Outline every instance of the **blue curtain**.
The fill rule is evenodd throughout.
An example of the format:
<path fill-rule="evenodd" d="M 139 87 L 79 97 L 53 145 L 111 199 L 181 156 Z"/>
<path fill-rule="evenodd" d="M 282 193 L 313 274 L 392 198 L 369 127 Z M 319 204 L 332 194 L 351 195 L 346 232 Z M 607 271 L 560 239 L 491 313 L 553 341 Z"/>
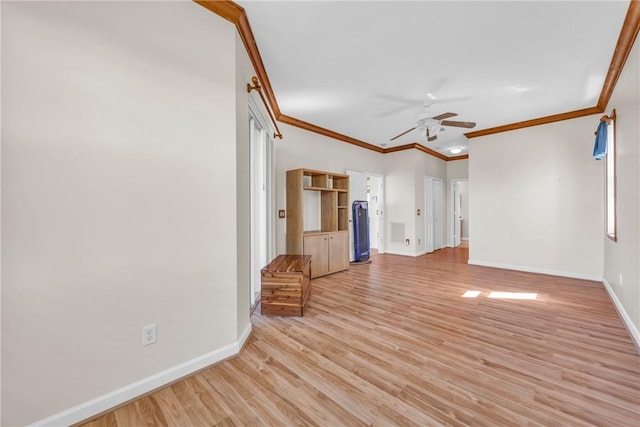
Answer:
<path fill-rule="evenodd" d="M 596 160 L 600 160 L 606 155 L 607 151 L 607 121 L 601 121 L 597 129 L 596 134 L 595 144 L 593 152 L 593 156 Z"/>

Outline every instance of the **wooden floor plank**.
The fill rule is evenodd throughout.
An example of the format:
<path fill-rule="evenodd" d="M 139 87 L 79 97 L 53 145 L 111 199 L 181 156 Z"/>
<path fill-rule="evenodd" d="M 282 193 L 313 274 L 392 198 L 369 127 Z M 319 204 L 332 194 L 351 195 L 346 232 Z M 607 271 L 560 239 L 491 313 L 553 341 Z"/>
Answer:
<path fill-rule="evenodd" d="M 349 270 L 312 280 L 313 292 L 303 317 L 265 317 L 258 310 L 252 315 L 253 333 L 240 356 L 210 368 L 86 423 L 92 427 L 114 427 L 155 425 L 183 426 L 272 425 L 345 426 L 372 425 L 461 426 L 640 426 L 640 358 L 635 347 L 601 283 L 590 281 L 467 265 L 468 248 L 445 249 L 416 258 L 382 254 L 372 258 L 372 264 L 353 265 Z M 537 293 L 536 300 L 489 299 L 491 291 Z M 482 292 L 477 298 L 461 298 L 468 289 Z"/>

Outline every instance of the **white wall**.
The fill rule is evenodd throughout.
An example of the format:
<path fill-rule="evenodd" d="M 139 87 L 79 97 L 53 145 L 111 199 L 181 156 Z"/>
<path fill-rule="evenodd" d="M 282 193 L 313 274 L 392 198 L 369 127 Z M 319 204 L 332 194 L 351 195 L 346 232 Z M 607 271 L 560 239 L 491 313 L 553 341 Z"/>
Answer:
<path fill-rule="evenodd" d="M 251 263 L 251 204 L 250 139 L 248 122 L 249 118 L 249 96 L 256 96 L 255 93 L 249 94 L 246 89 L 246 85 L 255 74 L 246 50 L 237 30 L 235 36 L 236 73 L 235 90 L 236 109 L 235 113 L 236 121 L 236 194 L 237 270 L 237 336 L 241 337 L 250 327 L 250 312 L 251 272 L 249 267 Z"/>
<path fill-rule="evenodd" d="M 385 252 L 396 254 L 414 256 L 416 251 L 416 207 L 419 202 L 417 198 L 419 190 L 417 186 L 418 171 L 421 157 L 425 155 L 414 150 L 405 150 L 384 155 L 385 177 L 385 195 L 384 199 L 385 205 L 384 217 L 385 223 Z M 406 245 L 403 238 L 401 242 L 393 242 L 392 223 L 404 224 L 404 238 L 410 240 L 410 244 Z"/>
<path fill-rule="evenodd" d="M 597 279 L 602 277 L 603 267 L 603 163 L 592 159 L 593 133 L 599 117 L 592 116 L 472 139 L 470 140 L 469 171 L 470 247 L 470 263 L 475 263 Z"/>
<path fill-rule="evenodd" d="M 337 173 L 344 173 L 348 170 L 374 173 L 384 175 L 383 168 L 383 155 L 381 154 L 298 128 L 284 124 L 279 124 L 283 136 L 283 140 L 276 140 L 276 210 L 286 208 L 286 171 L 301 168 L 312 169 Z M 277 219 L 276 228 L 277 254 L 286 254 L 286 219 Z"/>
<path fill-rule="evenodd" d="M 25 425 L 201 357 L 237 346 L 240 329 L 248 324 L 246 307 L 236 300 L 249 297 L 236 286 L 246 258 L 246 242 L 248 222 L 237 210 L 246 209 L 246 149 L 236 145 L 236 133 L 246 116 L 236 119 L 236 90 L 247 83 L 236 76 L 236 31 L 233 25 L 193 3 L 3 2 L 2 7 L 3 50 L 2 137 L 2 425 Z M 141 347 L 141 326 L 152 323 L 158 324 L 158 343 Z"/>
<path fill-rule="evenodd" d="M 604 237 L 604 277 L 626 314 L 628 325 L 630 322 L 638 346 L 640 349 L 640 267 L 640 148 L 640 44 L 636 38 L 633 49 L 627 60 L 612 97 L 606 110 L 607 115 L 616 108 L 617 184 L 617 243 Z M 604 182 L 604 175 L 599 178 Z M 599 236 L 605 235 L 603 230 Z"/>
<path fill-rule="evenodd" d="M 456 179 L 465 179 L 469 177 L 469 160 L 467 159 L 460 160 L 450 161 L 446 163 L 446 172 L 447 180 Z"/>

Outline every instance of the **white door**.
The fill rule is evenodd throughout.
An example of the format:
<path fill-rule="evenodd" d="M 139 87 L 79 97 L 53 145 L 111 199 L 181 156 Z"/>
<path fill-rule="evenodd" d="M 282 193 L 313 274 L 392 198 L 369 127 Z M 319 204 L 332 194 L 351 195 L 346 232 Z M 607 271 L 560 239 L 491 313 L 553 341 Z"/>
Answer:
<path fill-rule="evenodd" d="M 434 178 L 433 181 L 433 245 L 434 251 L 443 248 L 443 229 L 442 222 L 443 214 L 442 216 L 443 208 L 443 184 L 441 179 Z"/>
<path fill-rule="evenodd" d="M 428 254 L 434 251 L 433 221 L 433 178 L 429 177 L 425 177 L 425 199 L 424 215 L 425 221 L 425 249 Z"/>
<path fill-rule="evenodd" d="M 453 196 L 454 200 L 453 211 L 453 219 L 454 239 L 453 246 L 456 247 L 460 245 L 461 241 L 461 233 L 462 231 L 460 226 L 461 214 L 461 203 L 460 182 L 455 182 L 453 186 Z"/>
<path fill-rule="evenodd" d="M 346 171 L 350 178 L 349 183 L 349 257 L 350 261 L 354 261 L 355 255 L 353 232 L 352 203 L 357 200 L 362 201 L 367 201 L 367 174 L 363 172 L 351 171 Z"/>

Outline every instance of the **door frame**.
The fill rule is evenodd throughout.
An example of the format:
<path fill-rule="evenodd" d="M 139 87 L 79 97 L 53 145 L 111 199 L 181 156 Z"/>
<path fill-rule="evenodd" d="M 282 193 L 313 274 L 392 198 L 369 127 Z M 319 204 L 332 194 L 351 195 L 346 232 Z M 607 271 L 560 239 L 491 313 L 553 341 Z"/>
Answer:
<path fill-rule="evenodd" d="M 378 204 L 380 208 L 380 211 L 378 227 L 378 253 L 380 254 L 385 253 L 385 244 L 384 233 L 385 229 L 384 212 L 385 207 L 384 200 L 384 190 L 385 186 L 384 181 L 384 175 L 372 172 L 363 172 L 352 170 L 346 170 L 346 174 L 350 176 L 350 180 L 354 176 L 363 175 L 365 178 L 370 177 L 374 177 L 379 179 L 379 187 Z M 354 261 L 354 254 L 353 217 L 352 208 L 350 204 L 349 209 L 349 257 L 350 261 Z M 353 187 L 350 181 L 349 189 L 349 200 L 351 204 L 354 200 L 352 192 Z"/>
<path fill-rule="evenodd" d="M 430 253 L 445 247 L 443 228 L 442 226 L 445 196 L 444 198 L 444 179 L 431 176 L 424 176 L 424 240 L 425 252 Z M 438 207 L 438 203 L 440 207 L 440 229 L 436 230 L 434 226 L 434 213 Z M 433 189 L 435 181 L 440 183 L 440 198 L 439 202 L 435 204 L 435 198 Z M 438 233 L 440 238 L 440 247 L 436 247 L 436 233 Z"/>
<path fill-rule="evenodd" d="M 275 251 L 275 216 L 272 211 L 275 204 L 275 193 L 274 189 L 275 175 L 275 146 L 274 139 L 270 136 L 274 132 L 253 99 L 249 97 L 249 113 L 248 117 L 249 133 L 250 189 L 250 251 L 249 296 L 251 310 L 255 309 L 259 301 L 261 288 L 260 269 L 273 259 Z M 256 180 L 263 181 L 262 195 L 256 192 Z M 256 144 L 261 144 L 260 151 L 256 150 Z M 256 171 L 262 171 L 261 176 L 256 176 Z M 257 168 L 257 162 L 261 162 L 261 167 Z"/>
<path fill-rule="evenodd" d="M 377 218 L 378 224 L 377 223 L 378 234 L 376 243 L 378 247 L 377 248 L 379 254 L 385 253 L 384 238 L 384 232 L 385 228 L 384 223 L 384 211 L 385 207 L 384 202 L 385 198 L 384 191 L 384 175 L 379 174 L 375 173 L 365 172 L 367 177 L 373 177 L 379 180 L 378 205 L 380 214 Z M 371 212 L 370 217 L 371 219 Z M 371 240 L 371 234 L 370 237 Z"/>
<path fill-rule="evenodd" d="M 458 178 L 449 180 L 449 208 L 447 217 L 449 218 L 448 235 L 448 246 L 452 247 L 456 247 L 460 244 L 462 231 L 460 228 L 460 224 L 459 219 L 460 215 L 459 206 L 456 212 L 456 203 L 455 199 L 457 191 L 456 190 L 456 184 L 463 182 L 468 182 L 468 178 Z M 458 229 L 458 235 L 459 239 L 456 239 L 456 229 Z"/>

